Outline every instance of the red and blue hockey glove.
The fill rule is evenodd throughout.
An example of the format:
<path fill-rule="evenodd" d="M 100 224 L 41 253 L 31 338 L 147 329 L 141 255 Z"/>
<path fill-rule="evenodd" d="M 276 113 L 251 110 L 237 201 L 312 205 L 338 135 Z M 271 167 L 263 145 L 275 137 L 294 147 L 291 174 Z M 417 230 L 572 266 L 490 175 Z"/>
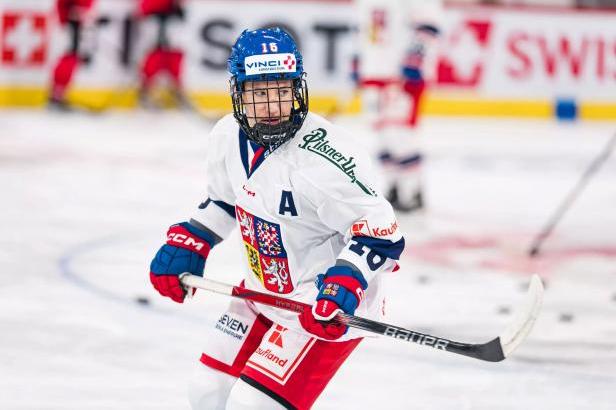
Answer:
<path fill-rule="evenodd" d="M 216 242 L 212 235 L 191 225 L 187 222 L 171 225 L 167 233 L 167 242 L 158 251 L 150 265 L 150 280 L 156 290 L 162 295 L 170 298 L 176 302 L 182 303 L 186 293 L 179 280 L 179 275 L 185 272 L 189 272 L 195 275 L 202 276 L 206 260 L 210 250 Z"/>
<path fill-rule="evenodd" d="M 329 268 L 325 274 L 318 275 L 316 283 L 319 291 L 311 311 L 305 311 L 299 317 L 300 323 L 305 330 L 324 339 L 333 340 L 337 339 L 346 333 L 348 326 L 331 322 L 338 312 L 353 314 L 363 299 L 368 285 L 362 274 L 348 266 L 335 266 Z"/>

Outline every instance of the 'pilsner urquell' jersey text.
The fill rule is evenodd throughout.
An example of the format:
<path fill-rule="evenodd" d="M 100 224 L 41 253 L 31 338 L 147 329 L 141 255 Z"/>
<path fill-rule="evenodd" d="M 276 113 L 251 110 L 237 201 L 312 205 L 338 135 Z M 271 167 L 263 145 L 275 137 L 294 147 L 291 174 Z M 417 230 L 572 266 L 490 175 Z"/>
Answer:
<path fill-rule="evenodd" d="M 382 319 L 383 299 L 380 273 L 394 271 L 405 244 L 390 204 L 373 190 L 372 174 L 365 157 L 360 156 L 351 145 L 351 139 L 336 126 L 320 116 L 309 113 L 301 128 L 291 140 L 269 153 L 262 147 L 250 141 L 240 129 L 232 115 L 228 115 L 219 120 L 211 132 L 207 170 L 208 180 L 208 197 L 192 217 L 224 239 L 238 225 L 246 257 L 245 288 L 277 294 L 310 304 L 314 303 L 317 293 L 315 281 L 317 275 L 337 263 L 350 263 L 360 270 L 368 283 L 365 298 L 356 311 L 356 315 L 377 320 Z M 295 313 L 256 304 L 257 309 L 269 319 L 293 330 L 304 332 Z M 359 336 L 356 330 L 350 329 L 340 341 Z"/>

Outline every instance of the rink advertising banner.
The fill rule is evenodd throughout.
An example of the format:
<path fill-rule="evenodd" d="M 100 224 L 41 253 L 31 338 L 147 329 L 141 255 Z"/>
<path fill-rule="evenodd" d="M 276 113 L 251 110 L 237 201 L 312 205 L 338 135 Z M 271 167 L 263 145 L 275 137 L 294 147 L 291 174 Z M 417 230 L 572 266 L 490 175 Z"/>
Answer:
<path fill-rule="evenodd" d="M 571 100 L 577 105 L 582 116 L 588 118 L 616 118 L 616 13 L 574 12 L 563 9 L 483 8 L 446 8 L 441 48 L 434 78 L 436 83 L 424 109 L 429 114 L 551 116 L 556 100 Z M 352 56 L 356 51 L 355 31 L 357 16 L 352 1 L 333 1 L 185 0 L 185 17 L 170 19 L 167 32 L 172 46 L 183 49 L 182 82 L 194 102 L 208 109 L 225 111 L 230 108 L 226 62 L 232 42 L 243 29 L 276 25 L 285 27 L 297 40 L 304 57 L 310 86 L 312 107 L 325 112 L 357 109 L 350 73 Z M 154 45 L 158 28 L 155 18 L 136 18 L 136 0 L 97 0 L 85 23 L 80 46 L 91 57 L 77 69 L 70 88 L 73 98 L 94 101 L 95 106 L 134 107 L 144 56 Z M 56 15 L 54 0 L 3 0 L 0 4 L 0 106 L 30 105 L 39 107 L 45 103 L 52 73 L 57 61 L 70 45 L 68 30 L 61 26 Z"/>
<path fill-rule="evenodd" d="M 351 3 L 344 1 L 232 1 L 186 0 L 184 18 L 170 18 L 166 29 L 171 46 L 183 50 L 182 82 L 189 95 L 198 103 L 212 109 L 230 109 L 226 61 L 235 38 L 246 28 L 251 28 L 277 25 L 286 28 L 296 39 L 305 58 L 304 68 L 309 74 L 312 107 L 329 112 L 343 102 L 347 108 L 353 96 L 350 69 L 353 47 L 353 19 L 350 15 Z M 83 25 L 80 49 L 89 55 L 88 61 L 80 63 L 71 84 L 71 93 L 78 99 L 96 100 L 95 105 L 134 106 L 145 54 L 155 45 L 159 23 L 153 18 L 138 19 L 135 14 L 137 1 L 125 0 L 97 0 L 91 14 Z M 54 0 L 4 0 L 0 6 L 3 23 L 1 42 L 3 49 L 3 60 L 0 69 L 0 105 L 42 105 L 45 101 L 55 64 L 69 46 L 69 31 L 58 22 Z"/>
<path fill-rule="evenodd" d="M 304 58 L 304 68 L 307 73 L 311 95 L 311 107 L 327 112 L 335 109 L 337 104 L 347 107 L 352 98 L 351 62 L 354 51 L 353 34 L 354 20 L 351 15 L 352 9 L 350 2 L 340 1 L 257 1 L 253 0 L 237 1 L 213 1 L 193 0 L 187 2 L 187 26 L 192 29 L 185 31 L 185 44 L 194 44 L 194 48 L 188 50 L 188 59 L 186 69 L 186 81 L 195 93 L 195 97 L 205 105 L 209 101 L 217 101 L 211 91 L 220 93 L 228 90 L 228 75 L 226 71 L 226 62 L 231 46 L 239 34 L 247 28 L 279 26 L 285 28 L 296 40 Z M 223 98 L 226 103 L 228 98 L 225 94 Z"/>
<path fill-rule="evenodd" d="M 581 105 L 582 111 L 586 108 L 586 117 L 602 117 L 600 108 L 604 107 L 607 117 L 616 118 L 616 50 L 616 12 L 575 12 L 562 9 L 478 8 L 458 8 L 448 10 L 445 16 L 447 29 L 442 45 L 442 49 L 437 68 L 437 76 L 440 92 L 453 91 L 464 97 L 464 89 L 478 96 L 478 101 L 469 101 L 466 109 L 488 110 L 506 107 L 532 116 L 551 113 L 553 101 L 568 100 L 586 103 Z M 481 100 L 495 103 L 491 104 L 481 104 Z"/>

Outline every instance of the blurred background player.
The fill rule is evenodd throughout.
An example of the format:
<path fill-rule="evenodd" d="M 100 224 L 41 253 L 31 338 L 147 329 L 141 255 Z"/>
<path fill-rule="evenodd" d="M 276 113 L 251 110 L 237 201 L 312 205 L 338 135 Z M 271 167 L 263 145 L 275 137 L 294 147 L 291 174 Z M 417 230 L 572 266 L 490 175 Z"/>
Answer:
<path fill-rule="evenodd" d="M 84 30 L 93 27 L 94 23 L 93 18 L 94 0 L 57 0 L 56 5 L 56 10 L 60 24 L 68 30 L 70 37 L 70 41 L 68 50 L 59 59 L 55 65 L 53 72 L 49 101 L 50 107 L 62 109 L 68 109 L 68 105 L 66 99 L 66 92 L 80 64 L 88 63 L 91 57 L 87 47 L 83 46 L 83 38 Z"/>
<path fill-rule="evenodd" d="M 362 92 L 364 112 L 373 131 L 378 134 L 379 150 L 379 159 L 383 169 L 385 182 L 382 189 L 396 210 L 408 213 L 424 207 L 420 176 L 422 157 L 418 135 L 418 119 L 421 112 L 421 104 L 426 87 L 426 77 L 430 77 L 435 65 L 435 44 L 441 30 L 442 5 L 440 0 L 357 0 L 357 8 L 359 15 L 359 55 L 357 81 Z"/>
<path fill-rule="evenodd" d="M 157 29 L 156 42 L 151 50 L 147 52 L 140 68 L 141 80 L 139 95 L 140 100 L 144 106 L 184 105 L 186 100 L 182 91 L 182 82 L 181 77 L 184 54 L 182 49 L 172 46 L 169 38 L 168 27 L 171 20 L 178 19 L 183 20 L 185 16 L 182 0 L 138 0 L 138 17 L 143 18 L 154 18 L 157 23 Z M 164 83 L 172 95 L 156 94 L 159 90 L 155 85 L 160 82 Z"/>

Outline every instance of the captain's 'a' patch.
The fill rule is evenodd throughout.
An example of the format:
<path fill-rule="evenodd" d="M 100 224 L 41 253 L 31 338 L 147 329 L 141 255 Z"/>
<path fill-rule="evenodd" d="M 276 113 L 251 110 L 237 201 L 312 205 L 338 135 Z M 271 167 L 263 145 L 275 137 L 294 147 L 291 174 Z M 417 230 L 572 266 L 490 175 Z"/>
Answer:
<path fill-rule="evenodd" d="M 298 214 L 294 199 L 291 191 L 282 190 L 281 195 L 278 213 L 283 216 L 298 216 Z"/>

